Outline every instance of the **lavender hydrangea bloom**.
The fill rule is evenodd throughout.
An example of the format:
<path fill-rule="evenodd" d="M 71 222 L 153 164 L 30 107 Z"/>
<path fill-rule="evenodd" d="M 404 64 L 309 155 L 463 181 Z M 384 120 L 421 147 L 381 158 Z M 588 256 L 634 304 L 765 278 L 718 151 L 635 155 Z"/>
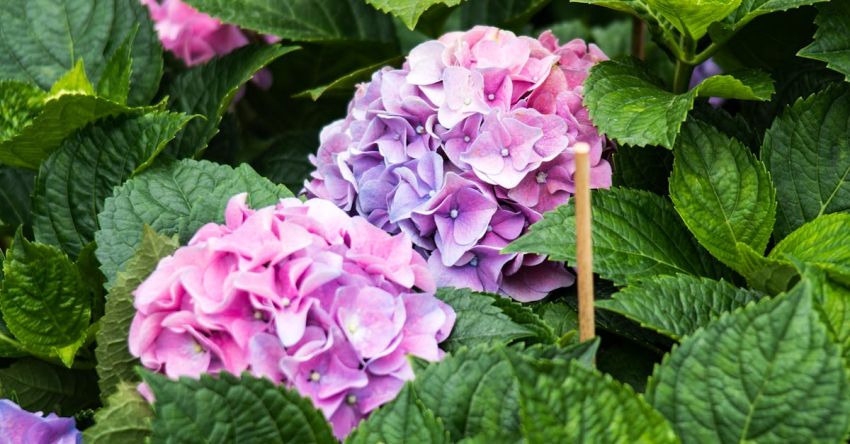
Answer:
<path fill-rule="evenodd" d="M 371 81 L 358 86 L 345 118 L 323 129 L 318 153 L 310 159 L 317 168 L 305 184 L 306 195 L 328 199 L 341 208 L 361 216 L 390 233 L 404 232 L 424 255 L 439 286 L 457 286 L 505 294 L 522 301 L 540 300 L 553 289 L 573 284 L 573 277 L 563 264 L 548 263 L 539 255 L 500 255 L 500 249 L 523 234 L 544 213 L 568 202 L 574 190 L 575 162 L 571 147 L 580 141 L 591 146 L 591 186 L 602 189 L 611 185 L 611 167 L 602 154 L 610 145 L 594 127 L 582 102 L 582 84 L 593 64 L 608 58 L 595 46 L 576 39 L 563 45 L 548 31 L 536 39 L 489 27 L 476 27 L 466 32 L 453 32 L 413 48 L 401 69 L 384 68 L 373 74 Z"/>
<path fill-rule="evenodd" d="M 225 225 L 209 224 L 201 228 L 187 245 L 161 261 L 154 272 L 134 291 L 136 312 L 129 335 L 129 350 L 148 368 L 173 378 L 225 371 L 236 375 L 246 371 L 295 388 L 314 402 L 331 423 L 340 440 L 364 417 L 377 407 L 393 399 L 406 381 L 414 377 L 408 355 L 436 362 L 444 356 L 437 344 L 447 338 L 456 319 L 453 309 L 433 296 L 435 286 L 424 259 L 414 251 L 411 241 L 403 235 L 392 236 L 359 217 L 350 217 L 329 201 L 284 199 L 278 205 L 255 210 L 247 208 L 245 193 L 231 198 L 225 213 Z M 144 385 L 139 390 L 150 396 Z"/>
<path fill-rule="evenodd" d="M 724 73 L 722 69 L 713 59 L 709 58 L 706 61 L 695 67 L 689 82 L 689 88 L 693 88 L 707 78 Z M 726 101 L 722 98 L 718 97 L 710 97 L 709 102 L 712 106 L 717 107 L 721 106 Z"/>
<path fill-rule="evenodd" d="M 76 429 L 74 418 L 62 418 L 53 413 L 43 417 L 40 412 L 30 413 L 8 399 L 0 399 L 0 444 L 81 444 L 83 435 Z"/>

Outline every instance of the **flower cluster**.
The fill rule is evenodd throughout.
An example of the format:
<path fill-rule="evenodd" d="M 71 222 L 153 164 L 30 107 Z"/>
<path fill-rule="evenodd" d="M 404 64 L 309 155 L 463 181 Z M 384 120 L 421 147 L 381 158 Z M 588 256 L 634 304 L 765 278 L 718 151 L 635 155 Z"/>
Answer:
<path fill-rule="evenodd" d="M 140 0 L 148 9 L 163 47 L 181 60 L 188 66 L 192 66 L 205 63 L 214 57 L 224 55 L 236 49 L 247 45 L 250 41 L 247 35 L 239 27 L 222 23 L 217 19 L 198 11 L 180 0 Z M 270 71 L 262 70 L 255 75 L 253 82 L 263 89 L 270 87 L 272 80 Z M 278 38 L 271 36 L 263 36 L 268 43 L 277 42 Z"/>
<path fill-rule="evenodd" d="M 582 142 L 591 146 L 591 187 L 610 187 L 612 169 L 602 155 L 608 144 L 592 124 L 583 105 L 582 84 L 592 65 L 607 58 L 597 47 L 576 39 L 561 46 L 549 31 L 535 39 L 490 27 L 477 27 L 465 32 L 453 32 L 413 48 L 401 70 L 386 68 L 375 73 L 370 83 L 359 85 L 346 118 L 328 125 L 321 133 L 318 154 L 310 159 L 317 168 L 305 185 L 307 195 L 329 199 L 343 209 L 360 214 L 389 233 L 405 232 L 426 257 L 439 286 L 453 286 L 506 294 L 520 301 L 538 300 L 554 289 L 572 284 L 574 278 L 562 264 L 551 263 L 536 255 L 500 254 L 502 248 L 525 232 L 528 226 L 541 218 L 541 213 L 566 203 L 574 190 L 574 144 Z"/>
<path fill-rule="evenodd" d="M 129 349 L 145 366 L 174 378 L 226 371 L 237 375 L 245 371 L 291 386 L 312 400 L 331 422 L 337 436 L 344 437 L 362 417 L 393 398 L 413 375 L 407 354 L 435 362 L 444 355 L 437 345 L 449 335 L 456 316 L 451 308 L 433 296 L 435 286 L 424 261 L 404 236 L 391 236 L 358 217 L 350 217 L 330 202 L 314 199 L 304 203 L 294 198 L 281 200 L 278 205 L 255 210 L 247 208 L 244 194 L 233 197 L 226 208 L 225 225 L 209 224 L 201 228 L 187 245 L 163 260 L 134 293 L 137 312 L 130 330 Z"/>
<path fill-rule="evenodd" d="M 76 429 L 75 419 L 71 418 L 62 418 L 53 413 L 43 417 L 40 412 L 30 413 L 8 399 L 0 399 L 0 444 L 81 444 L 83 435 Z"/>

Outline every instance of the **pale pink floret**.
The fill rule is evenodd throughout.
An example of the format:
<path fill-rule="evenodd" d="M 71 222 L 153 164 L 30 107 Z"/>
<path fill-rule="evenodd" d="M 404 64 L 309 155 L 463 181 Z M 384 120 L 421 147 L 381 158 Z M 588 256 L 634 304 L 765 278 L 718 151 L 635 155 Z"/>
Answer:
<path fill-rule="evenodd" d="M 435 286 L 424 259 L 413 251 L 411 242 L 403 235 L 391 236 L 358 217 L 350 217 L 331 202 L 315 199 L 304 202 L 290 197 L 275 206 L 253 210 L 246 205 L 246 194 L 234 196 L 227 205 L 224 224 L 208 224 L 200 229 L 188 244 L 162 260 L 155 271 L 134 291 L 136 313 L 130 330 L 129 349 L 147 367 L 173 378 L 225 371 L 236 374 L 246 371 L 292 387 L 311 399 L 333 424 L 335 434 L 342 439 L 362 417 L 395 397 L 405 381 L 414 377 L 407 355 L 434 361 L 444 356 L 437 344 L 447 338 L 456 318 L 451 308 L 433 296 Z"/>
<path fill-rule="evenodd" d="M 481 25 L 465 32 L 453 32 L 413 48 L 401 69 L 384 68 L 375 73 L 369 83 L 359 85 L 346 118 L 330 125 L 322 132 L 318 154 L 312 159 L 316 169 L 304 186 L 308 196 L 322 197 L 392 233 L 405 232 L 427 259 L 438 286 L 460 286 L 505 294 L 521 301 L 539 300 L 556 288 L 573 284 L 572 274 L 561 264 L 542 264 L 544 257 L 499 254 L 500 249 L 523 234 L 542 214 L 568 202 L 574 191 L 575 162 L 572 147 L 579 141 L 591 145 L 591 187 L 604 188 L 611 186 L 611 166 L 605 158 L 611 144 L 596 131 L 583 104 L 583 83 L 593 65 L 608 58 L 596 46 L 577 39 L 561 45 L 550 31 L 536 39 Z"/>

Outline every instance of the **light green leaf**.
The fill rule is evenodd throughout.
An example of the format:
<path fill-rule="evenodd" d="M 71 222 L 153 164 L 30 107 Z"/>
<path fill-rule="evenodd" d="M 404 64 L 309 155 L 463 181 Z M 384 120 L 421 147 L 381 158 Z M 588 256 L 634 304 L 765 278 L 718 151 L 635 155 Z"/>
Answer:
<path fill-rule="evenodd" d="M 6 139 L 0 141 L 0 162 L 12 166 L 35 169 L 57 148 L 64 139 L 76 130 L 100 118 L 125 112 L 130 108 L 96 96 L 74 93 L 64 93 L 46 101 L 41 112 L 16 134 Z"/>
<path fill-rule="evenodd" d="M 96 216 L 103 208 L 104 200 L 113 193 L 113 188 L 121 184 L 135 172 L 149 165 L 165 146 L 186 124 L 191 118 L 181 114 L 158 111 L 145 114 L 128 114 L 116 118 L 100 120 L 65 140 L 60 147 L 41 165 L 33 194 L 34 232 L 38 241 L 58 246 L 75 257 L 84 245 L 92 241 L 98 228 Z"/>
<path fill-rule="evenodd" d="M 426 408 L 418 398 L 410 383 L 407 383 L 393 401 L 383 406 L 358 425 L 345 441 L 346 444 L 370 444 L 378 442 L 405 444 L 409 443 L 414 444 L 448 444 L 452 442 L 441 421 L 435 417 L 433 412 Z"/>
<path fill-rule="evenodd" d="M 320 86 L 298 93 L 293 96 L 297 98 L 308 97 L 314 101 L 325 95 L 329 95 L 332 93 L 337 93 L 337 95 L 350 96 L 356 85 L 361 82 L 365 82 L 370 80 L 373 73 L 386 66 L 393 66 L 397 64 L 402 60 L 401 57 L 394 57 L 369 66 L 356 70 L 325 85 Z"/>
<path fill-rule="evenodd" d="M 709 26 L 713 23 L 722 20 L 738 8 L 742 0 L 646 0 L 647 4 L 668 20 L 682 35 L 687 35 L 696 40 L 705 35 Z"/>
<path fill-rule="evenodd" d="M 30 209 L 31 205 L 30 195 L 34 186 L 35 179 L 35 175 L 32 171 L 28 170 L 4 166 L 0 166 L 0 226 L 16 227 L 20 225 L 30 225 L 32 216 Z"/>
<path fill-rule="evenodd" d="M 94 418 L 95 424 L 85 430 L 83 434 L 84 442 L 88 444 L 111 444 L 115 443 L 130 444 L 146 444 L 146 438 L 150 436 L 153 413 L 150 405 L 139 393 L 135 384 L 120 384 L 106 402 L 104 407 L 98 410 Z"/>
<path fill-rule="evenodd" d="M 131 258 L 141 242 L 143 226 L 147 224 L 160 234 L 168 236 L 176 234 L 189 225 L 200 226 L 207 222 L 223 221 L 223 206 L 231 196 L 243 192 L 249 192 L 249 203 L 256 208 L 276 203 L 279 198 L 293 195 L 284 187 L 275 185 L 244 164 L 237 169 L 204 161 L 196 161 L 186 159 L 151 168 L 137 175 L 116 189 L 112 197 L 106 199 L 103 209 L 98 216 L 100 229 L 95 235 L 98 246 L 96 253 L 107 281 L 106 288 L 111 288 L 115 281 L 117 272 L 123 270 L 126 262 Z M 204 213 L 194 208 L 205 208 Z"/>
<path fill-rule="evenodd" d="M 772 83 L 767 75 L 747 70 L 739 78 L 729 74 L 709 78 L 686 93 L 674 94 L 663 88 L 660 81 L 656 78 L 636 59 L 624 58 L 602 62 L 593 67 L 585 83 L 585 104 L 595 125 L 605 134 L 621 143 L 640 146 L 653 145 L 672 147 L 680 128 L 697 97 L 717 96 L 750 100 L 767 100 L 773 93 Z"/>
<path fill-rule="evenodd" d="M 381 13 L 361 0 L 289 0 L 284 2 L 263 0 L 187 0 L 186 2 L 201 11 L 244 28 L 298 42 L 332 42 L 351 41 L 374 42 L 390 42 L 395 37 L 390 17 Z"/>
<path fill-rule="evenodd" d="M 468 289 L 440 288 L 435 295 L 453 308 L 457 316 L 451 335 L 441 345 L 443 349 L 450 352 L 464 346 L 471 347 L 480 344 L 506 344 L 519 339 L 534 338 L 550 342 L 555 340 L 553 331 L 538 317 L 529 308 L 498 295 L 475 292 Z"/>
<path fill-rule="evenodd" d="M 790 234 L 775 246 L 768 256 L 773 259 L 782 260 L 789 257 L 797 260 L 816 265 L 835 274 L 850 284 L 850 214 L 842 213 L 835 213 L 821 216 L 805 224 Z"/>
<path fill-rule="evenodd" d="M 178 158 L 198 156 L 206 147 L 209 141 L 218 131 L 218 126 L 238 89 L 252 78 L 256 72 L 282 55 L 297 49 L 291 46 L 268 45 L 258 46 L 254 45 L 239 49 L 221 58 L 216 59 L 187 71 L 176 78 L 167 91 L 170 96 L 169 109 L 192 115 L 197 114 L 206 117 L 189 123 L 166 151 Z"/>
<path fill-rule="evenodd" d="M 36 359 L 24 358 L 13 362 L 9 367 L 0 369 L 0 398 L 15 400 L 24 409 L 30 411 L 54 412 L 61 416 L 70 416 L 83 409 L 96 406 L 96 398 L 91 395 L 97 391 L 96 375 L 90 370 L 77 370 L 58 367 Z"/>
<path fill-rule="evenodd" d="M 850 388 L 840 349 L 831 339 L 813 304 L 815 285 L 805 277 L 791 292 L 747 307 L 725 316 L 686 339 L 666 357 L 656 369 L 647 389 L 647 400 L 670 420 L 680 437 L 686 442 L 779 442 L 788 443 L 839 442 L 844 440 L 850 427 Z"/>
<path fill-rule="evenodd" d="M 97 94 L 105 98 L 121 104 L 126 104 L 129 95 L 132 69 L 132 47 L 136 32 L 130 34 L 110 58 L 105 65 L 103 74 L 97 85 Z"/>
<path fill-rule="evenodd" d="M 69 368 L 73 362 L 75 353 L 85 339 L 91 316 L 91 295 L 76 266 L 63 252 L 52 246 L 27 241 L 19 230 L 3 264 L 5 277 L 0 295 L 0 308 L 5 322 L 12 334 L 26 347 L 39 352 L 48 351 L 59 356 Z"/>
<path fill-rule="evenodd" d="M 725 33 L 736 31 L 740 29 L 756 17 L 766 14 L 793 9 L 829 0 L 742 0 L 739 6 L 735 12 L 727 17 L 723 24 L 722 29 L 712 30 L 712 39 L 725 35 Z"/>
<path fill-rule="evenodd" d="M 830 88 L 795 103 L 776 119 L 765 135 L 761 156 L 770 171 L 777 190 L 777 209 L 776 238 L 781 239 L 805 223 L 825 214 L 850 211 L 850 128 L 850 87 L 845 86 Z"/>
<path fill-rule="evenodd" d="M 104 316 L 100 320 L 101 327 L 97 334 L 97 346 L 95 350 L 101 399 L 106 399 L 116 390 L 120 382 L 134 382 L 139 379 L 134 369 L 139 360 L 130 354 L 127 345 L 131 323 L 135 313 L 133 292 L 153 271 L 162 258 L 174 252 L 179 245 L 176 239 L 158 234 L 145 225 L 139 248 L 128 262 L 124 271 L 118 273 L 116 282 L 108 294 Z"/>
<path fill-rule="evenodd" d="M 799 56 L 826 62 L 828 67 L 844 75 L 846 80 L 850 82 L 850 1 L 844 0 L 834 0 L 829 2 L 817 5 L 819 13 L 815 20 L 818 27 L 812 43 L 798 52 Z"/>
<path fill-rule="evenodd" d="M 669 422 L 629 387 L 606 375 L 573 362 L 565 366 L 565 373 L 559 373 L 556 377 L 545 372 L 519 376 L 524 437 L 529 444 L 576 443 L 619 443 L 623 444 L 640 442 L 665 443 L 679 443 Z"/>
<path fill-rule="evenodd" d="M 542 302 L 533 306 L 534 310 L 545 324 L 552 328 L 555 334 L 559 339 L 572 332 L 578 331 L 578 316 L 576 311 L 569 305 L 561 301 L 552 301 L 550 302 Z"/>
<path fill-rule="evenodd" d="M 670 181 L 670 196 L 676 210 L 686 225 L 704 247 L 722 262 L 734 269 L 739 270 L 741 261 L 737 248 L 738 243 L 746 244 L 757 252 L 764 252 L 773 228 L 776 207 L 775 190 L 765 166 L 740 142 L 726 136 L 713 127 L 700 122 L 691 122 L 683 127 L 674 147 L 675 160 Z"/>
<path fill-rule="evenodd" d="M 143 378 L 155 396 L 152 444 L 169 443 L 241 443 L 245 442 L 272 443 L 334 444 L 338 443 L 322 413 L 313 406 L 310 400 L 284 387 L 277 387 L 267 379 L 260 379 L 244 374 L 241 379 L 224 372 L 216 376 L 202 375 L 200 380 L 184 378 L 174 382 L 163 375 L 145 372 Z"/>
<path fill-rule="evenodd" d="M 414 29 L 421 15 L 434 5 L 441 4 L 448 6 L 456 6 L 464 0 L 367 0 L 365 1 L 379 10 L 393 15 L 399 18 L 410 30 Z"/>
<path fill-rule="evenodd" d="M 45 92 L 33 85 L 13 80 L 2 80 L 0 84 L 0 142 L 10 139 L 31 123 L 41 112 L 47 95 Z"/>
<path fill-rule="evenodd" d="M 654 275 L 684 273 L 714 278 L 729 277 L 728 270 L 718 264 L 696 241 L 684 226 L 668 200 L 648 192 L 614 187 L 609 190 L 596 190 L 593 194 L 594 221 L 592 227 L 594 254 L 594 271 L 604 278 L 621 284 Z M 525 252 L 546 255 L 553 261 L 565 261 L 572 265 L 576 262 L 575 225 L 575 211 L 573 205 L 565 205 L 545 214 L 543 220 L 532 225 L 529 232 L 505 248 L 504 252 Z"/>
<path fill-rule="evenodd" d="M 721 316 L 760 298 L 762 294 L 753 290 L 738 288 L 722 280 L 718 281 L 686 275 L 652 277 L 630 285 L 613 295 L 612 299 L 600 300 L 595 303 L 596 307 L 622 314 L 646 327 L 677 340 L 682 339 Z"/>
<path fill-rule="evenodd" d="M 94 89 L 86 73 L 84 64 L 82 58 L 75 63 L 73 67 L 59 78 L 50 88 L 47 99 L 54 99 L 64 94 L 95 95 Z"/>
<path fill-rule="evenodd" d="M 96 84 L 100 81 L 108 61 L 131 34 L 138 28 L 132 48 L 133 69 L 130 105 L 146 105 L 156 93 L 162 70 L 162 49 L 149 18 L 138 0 L 95 0 L 84 2 L 65 0 L 7 0 L 0 10 L 0 78 L 18 80 L 33 83 L 46 90 L 80 60 L 84 60 L 89 78 Z"/>
<path fill-rule="evenodd" d="M 738 272 L 747 279 L 748 285 L 752 288 L 774 295 L 787 290 L 797 277 L 799 273 L 790 261 L 784 259 L 768 258 L 745 243 L 738 243 L 736 247 L 738 258 Z"/>

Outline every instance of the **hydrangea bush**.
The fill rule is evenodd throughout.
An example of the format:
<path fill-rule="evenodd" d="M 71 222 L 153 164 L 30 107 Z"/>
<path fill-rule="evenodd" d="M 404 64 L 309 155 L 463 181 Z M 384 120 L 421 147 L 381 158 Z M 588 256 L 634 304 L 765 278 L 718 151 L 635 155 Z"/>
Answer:
<path fill-rule="evenodd" d="M 6 0 L 0 10 L 0 444 L 292 443 L 726 443 L 845 443 L 850 437 L 850 119 L 849 0 L 705 1 L 428 0 Z M 589 146 L 596 337 L 580 341 L 576 288 L 575 149 Z"/>
<path fill-rule="evenodd" d="M 454 32 L 412 48 L 402 69 L 384 68 L 373 75 L 370 82 L 358 86 L 345 119 L 330 124 L 321 133 L 318 154 L 311 159 L 317 169 L 305 186 L 309 195 L 327 199 L 390 232 L 404 232 L 426 256 L 438 285 L 502 293 L 524 302 L 542 299 L 552 290 L 572 284 L 574 277 L 563 265 L 545 262 L 543 255 L 499 254 L 502 248 L 523 234 L 545 212 L 567 203 L 574 189 L 575 162 L 572 147 L 581 142 L 591 146 L 591 187 L 610 187 L 611 165 L 602 156 L 608 144 L 593 125 L 582 102 L 582 85 L 594 63 L 608 59 L 600 49 L 577 38 L 561 46 L 553 33 L 546 31 L 536 40 L 496 28 L 480 26 L 465 32 Z"/>
<path fill-rule="evenodd" d="M 256 210 L 247 207 L 245 193 L 232 197 L 227 206 L 224 225 L 213 223 L 203 226 L 186 245 L 164 259 L 135 291 L 134 305 L 137 311 L 129 330 L 129 350 L 146 367 L 174 378 L 222 372 L 240 374 L 246 371 L 292 387 L 310 398 L 330 421 L 337 436 L 343 438 L 366 414 L 394 398 L 406 380 L 414 378 L 408 355 L 435 362 L 444 355 L 437 345 L 450 334 L 456 315 L 450 307 L 433 296 L 435 286 L 423 259 L 413 251 L 410 241 L 402 235 L 391 236 L 358 217 L 350 218 L 328 201 L 285 199 L 276 205 Z"/>

